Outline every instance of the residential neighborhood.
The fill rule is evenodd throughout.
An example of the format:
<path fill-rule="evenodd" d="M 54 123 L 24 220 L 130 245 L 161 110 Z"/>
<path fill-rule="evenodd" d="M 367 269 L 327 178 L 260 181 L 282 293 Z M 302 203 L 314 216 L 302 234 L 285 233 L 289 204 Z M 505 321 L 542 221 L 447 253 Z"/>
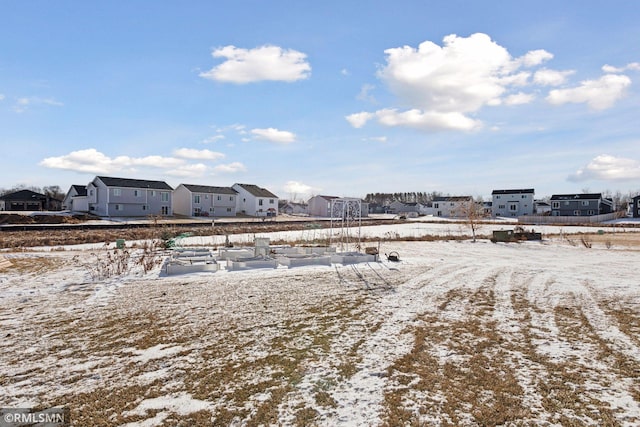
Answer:
<path fill-rule="evenodd" d="M 25 189 L 0 195 L 0 211 L 65 211 L 91 214 L 101 217 L 143 217 L 153 215 L 163 216 L 200 217 L 220 218 L 242 216 L 269 218 L 283 214 L 324 218 L 335 217 L 347 199 L 336 195 L 314 195 L 305 201 L 280 199 L 273 191 L 255 184 L 238 183 L 228 186 L 180 183 L 175 189 L 165 181 L 103 176 L 97 176 L 86 185 L 78 184 L 72 185 L 62 199 Z M 467 218 L 470 214 L 490 218 L 557 217 L 600 217 L 605 220 L 623 210 L 628 217 L 640 218 L 640 194 L 629 198 L 622 206 L 616 206 L 613 199 L 601 193 L 586 192 L 570 194 L 554 194 L 547 198 L 537 200 L 534 188 L 518 189 L 494 189 L 491 193 L 491 200 L 476 200 L 470 195 L 453 196 L 432 194 L 426 201 L 422 196 L 420 203 L 406 193 L 392 194 L 393 201 L 383 204 L 358 199 L 360 217 L 383 213 L 405 218 L 424 216 L 456 219 Z"/>

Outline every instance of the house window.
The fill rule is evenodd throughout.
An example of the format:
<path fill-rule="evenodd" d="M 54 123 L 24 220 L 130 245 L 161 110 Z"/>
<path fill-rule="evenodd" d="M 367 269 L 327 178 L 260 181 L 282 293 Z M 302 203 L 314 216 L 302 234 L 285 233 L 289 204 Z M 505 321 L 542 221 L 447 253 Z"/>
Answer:
<path fill-rule="evenodd" d="M 134 197 L 139 197 L 140 195 L 140 194 L 139 190 L 134 190 Z"/>
<path fill-rule="evenodd" d="M 208 200 L 208 195 L 205 195 L 205 200 Z"/>
<path fill-rule="evenodd" d="M 552 209 L 559 209 L 560 207 L 560 202 L 554 201 L 552 201 L 551 204 Z"/>
<path fill-rule="evenodd" d="M 496 199 L 500 199 L 500 195 L 498 195 L 497 194 Z"/>
<path fill-rule="evenodd" d="M 588 210 L 587 213 L 587 215 L 595 215 L 595 211 L 593 210 Z"/>
<path fill-rule="evenodd" d="M 506 207 L 506 205 L 498 205 L 498 209 L 505 209 Z"/>
<path fill-rule="evenodd" d="M 142 205 L 142 210 L 145 211 L 147 210 L 147 205 Z"/>
<path fill-rule="evenodd" d="M 525 195 L 521 195 L 522 200 L 523 199 L 526 199 L 527 196 Z"/>
<path fill-rule="evenodd" d="M 151 197 L 155 197 L 156 195 L 156 191 L 154 190 L 153 189 L 150 193 Z"/>
<path fill-rule="evenodd" d="M 580 216 L 580 210 L 574 210 L 574 216 Z"/>
<path fill-rule="evenodd" d="M 92 189 L 90 190 L 89 191 L 89 195 L 92 196 L 94 195 L 94 190 Z"/>
<path fill-rule="evenodd" d="M 437 209 L 439 208 L 439 203 L 434 203 L 433 206 L 436 210 Z"/>
<path fill-rule="evenodd" d="M 232 209 L 231 208 L 227 208 L 227 212 L 232 212 Z"/>
<path fill-rule="evenodd" d="M 116 188 L 114 189 L 113 190 L 113 195 L 116 196 L 121 196 L 121 189 L 117 188 Z"/>
<path fill-rule="evenodd" d="M 218 202 L 219 201 L 221 201 L 221 197 L 219 194 L 217 197 Z"/>
<path fill-rule="evenodd" d="M 161 209 L 161 214 L 164 215 L 168 215 L 169 213 L 169 207 L 167 206 L 162 206 Z"/>
<path fill-rule="evenodd" d="M 640 209 L 640 200 L 638 200 L 637 205 Z"/>
<path fill-rule="evenodd" d="M 510 204 L 509 206 L 509 210 L 512 211 L 517 211 L 518 209 L 518 205 L 516 204 Z"/>
<path fill-rule="evenodd" d="M 581 204 L 583 205 L 581 206 L 589 206 L 589 201 L 587 200 L 583 200 Z"/>
<path fill-rule="evenodd" d="M 198 205 L 201 201 L 201 196 L 199 195 L 195 195 L 194 198 L 194 203 L 198 203 Z"/>
<path fill-rule="evenodd" d="M 270 199 L 269 202 L 269 204 L 274 204 L 274 199 Z"/>
<path fill-rule="evenodd" d="M 229 200 L 232 201 L 234 200 L 234 197 L 232 196 L 231 195 Z"/>
<path fill-rule="evenodd" d="M 169 200 L 169 193 L 167 192 L 161 192 L 161 201 L 164 202 L 168 202 Z"/>
<path fill-rule="evenodd" d="M 122 210 L 122 205 L 120 204 L 115 204 L 114 208 L 116 212 L 117 211 L 122 211 L 123 209 Z"/>
<path fill-rule="evenodd" d="M 260 206 L 264 205 L 263 204 L 263 199 L 259 199 L 258 204 Z"/>

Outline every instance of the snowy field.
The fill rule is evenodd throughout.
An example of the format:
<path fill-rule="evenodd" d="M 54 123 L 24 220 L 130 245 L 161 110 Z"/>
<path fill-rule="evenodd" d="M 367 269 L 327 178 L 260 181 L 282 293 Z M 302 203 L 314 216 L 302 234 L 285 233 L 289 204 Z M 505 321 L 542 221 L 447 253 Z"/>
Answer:
<path fill-rule="evenodd" d="M 636 426 L 640 419 L 640 228 L 612 228 L 583 240 L 576 232 L 597 232 L 599 228 L 533 227 L 545 234 L 545 241 L 495 245 L 487 240 L 389 241 L 431 235 L 458 237 L 470 231 L 462 225 L 413 223 L 396 226 L 362 227 L 363 235 L 380 238 L 381 253 L 399 252 L 401 261 L 358 264 L 268 269 L 165 276 L 158 265 L 146 273 L 135 261 L 123 273 L 100 279 L 86 261 L 104 259 L 107 250 L 97 245 L 0 253 L 13 264 L 0 272 L 0 407 L 69 407 L 74 426 L 324 425 L 328 426 L 417 425 L 607 425 Z M 326 230 L 265 234 L 274 240 L 316 240 Z M 182 245 L 219 245 L 221 236 L 183 238 Z M 231 236 L 235 242 L 252 241 L 253 236 Z M 481 233 L 510 226 L 484 226 Z M 143 250 L 131 248 L 132 260 Z"/>

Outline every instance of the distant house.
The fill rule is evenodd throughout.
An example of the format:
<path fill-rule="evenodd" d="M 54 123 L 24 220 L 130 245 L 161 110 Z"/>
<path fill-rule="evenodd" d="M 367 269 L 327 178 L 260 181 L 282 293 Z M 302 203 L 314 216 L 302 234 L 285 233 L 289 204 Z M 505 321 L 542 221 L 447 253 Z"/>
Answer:
<path fill-rule="evenodd" d="M 69 211 L 74 212 L 88 212 L 89 210 L 86 185 L 72 185 L 66 195 L 64 199 L 62 208 Z"/>
<path fill-rule="evenodd" d="M 60 210 L 63 202 L 46 195 L 25 189 L 10 193 L 0 196 L 0 210 L 5 211 L 42 211 L 46 210 L 55 211 Z"/>
<path fill-rule="evenodd" d="M 537 215 L 550 215 L 551 211 L 551 204 L 543 200 L 534 200 L 534 213 Z"/>
<path fill-rule="evenodd" d="M 349 208 L 350 209 L 357 205 L 359 206 L 359 212 L 351 212 L 351 215 L 356 215 L 359 217 L 367 217 L 369 213 L 369 203 L 356 198 L 345 198 L 334 196 L 318 195 L 309 199 L 308 206 L 309 215 L 312 216 L 329 218 L 334 217 L 340 217 L 345 209 Z"/>
<path fill-rule="evenodd" d="M 608 198 L 604 198 L 601 193 L 586 193 L 582 194 L 569 194 L 553 195 L 551 198 L 551 216 L 591 216 L 610 213 L 614 212 L 613 200 Z"/>
<path fill-rule="evenodd" d="M 89 211 L 99 216 L 116 217 L 131 217 L 153 215 L 172 215 L 172 197 L 173 189 L 166 182 L 149 180 L 96 176 L 86 187 Z"/>
<path fill-rule="evenodd" d="M 640 218 L 640 195 L 637 195 L 631 199 L 630 205 L 631 209 L 631 214 L 633 218 Z"/>
<path fill-rule="evenodd" d="M 472 196 L 437 196 L 432 201 L 432 205 L 429 213 L 434 216 L 449 218 L 460 218 L 466 216 L 465 212 L 466 208 L 470 202 L 474 202 Z"/>
<path fill-rule="evenodd" d="M 276 216 L 278 213 L 278 197 L 267 189 L 251 184 L 243 184 L 235 183 L 232 187 L 238 194 L 236 207 L 238 213 L 254 216 Z"/>
<path fill-rule="evenodd" d="M 320 217 L 324 217 L 328 218 L 331 217 L 331 201 L 339 198 L 336 196 L 318 195 L 310 198 L 307 203 L 308 207 L 308 212 L 310 216 Z"/>
<path fill-rule="evenodd" d="M 173 213 L 178 215 L 195 216 L 230 217 L 236 215 L 236 210 L 238 194 L 232 187 L 225 187 L 201 185 L 181 184 L 174 190 L 173 197 Z"/>
<path fill-rule="evenodd" d="M 417 216 L 421 213 L 421 204 L 414 202 L 407 202 L 407 203 L 399 201 L 393 201 L 389 206 L 391 212 L 398 215 Z"/>
<path fill-rule="evenodd" d="M 493 190 L 492 195 L 492 217 L 515 217 L 527 215 L 533 215 L 535 206 L 534 203 L 534 189 L 509 189 L 505 190 Z"/>
<path fill-rule="evenodd" d="M 308 206 L 306 203 L 287 201 L 285 200 L 280 202 L 279 207 L 279 212 L 290 215 L 304 215 L 308 214 Z"/>

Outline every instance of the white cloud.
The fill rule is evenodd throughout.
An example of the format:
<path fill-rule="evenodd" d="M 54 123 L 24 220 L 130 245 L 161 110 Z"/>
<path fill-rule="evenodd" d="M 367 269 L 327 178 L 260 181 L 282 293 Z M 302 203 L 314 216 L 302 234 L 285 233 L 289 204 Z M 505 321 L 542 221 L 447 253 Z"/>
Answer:
<path fill-rule="evenodd" d="M 360 128 L 364 126 L 366 122 L 375 117 L 375 113 L 365 112 L 359 112 L 361 113 L 356 113 L 346 116 L 345 119 L 350 123 L 352 127 L 356 128 Z"/>
<path fill-rule="evenodd" d="M 4 100 L 5 98 L 6 97 L 2 94 L 0 94 L 0 101 Z"/>
<path fill-rule="evenodd" d="M 22 113 L 29 109 L 30 107 L 43 105 L 48 106 L 62 107 L 64 104 L 51 98 L 29 97 L 22 97 L 17 99 L 15 105 L 14 103 L 13 110 L 17 113 Z"/>
<path fill-rule="evenodd" d="M 366 101 L 372 103 L 376 103 L 376 100 L 374 96 L 369 93 L 376 88 L 374 87 L 376 86 L 369 84 L 364 84 L 356 98 L 359 100 Z"/>
<path fill-rule="evenodd" d="M 75 151 L 63 156 L 46 158 L 40 162 L 40 165 L 48 168 L 59 169 L 72 170 L 80 172 L 93 173 L 109 173 L 115 170 L 114 163 L 112 159 L 95 149 L 92 148 L 88 149 Z"/>
<path fill-rule="evenodd" d="M 45 158 L 39 164 L 47 168 L 68 170 L 86 173 L 107 174 L 122 172 L 131 172 L 138 171 L 138 168 L 163 169 L 169 175 L 191 177 L 202 176 L 206 171 L 207 167 L 201 163 L 194 164 L 186 162 L 185 158 L 194 159 L 202 159 L 207 155 L 213 159 L 215 153 L 202 150 L 205 154 L 199 157 L 188 157 L 198 150 L 181 149 L 175 151 L 184 158 L 160 156 L 156 155 L 141 157 L 118 156 L 114 158 L 108 156 L 94 148 L 90 148 L 71 152 L 62 156 Z"/>
<path fill-rule="evenodd" d="M 223 63 L 206 72 L 200 73 L 200 77 L 217 81 L 241 84 L 267 80 L 291 82 L 309 78 L 311 67 L 306 60 L 306 54 L 290 49 L 284 49 L 280 47 L 267 45 L 251 49 L 242 49 L 231 45 L 215 49 L 212 53 L 213 58 L 227 58 Z"/>
<path fill-rule="evenodd" d="M 608 73 L 621 73 L 628 70 L 639 71 L 640 71 L 640 63 L 636 62 L 632 62 L 634 63 L 630 63 L 623 67 L 615 67 L 607 64 L 602 67 L 603 72 Z"/>
<path fill-rule="evenodd" d="M 515 60 L 506 49 L 495 42 L 486 34 L 477 33 L 467 37 L 460 37 L 454 34 L 444 37 L 442 47 L 430 41 L 423 42 L 416 48 L 405 46 L 385 50 L 386 64 L 376 73 L 402 105 L 406 106 L 406 111 L 400 112 L 394 108 L 386 108 L 374 113 L 364 112 L 352 114 L 346 117 L 353 127 L 360 128 L 373 118 L 377 118 L 379 123 L 388 126 L 404 126 L 427 130 L 472 130 L 481 127 L 482 123 L 469 116 L 484 107 L 505 104 L 512 105 L 531 101 L 532 97 L 521 92 L 511 93 L 513 87 L 521 87 L 530 84 L 531 71 L 521 71 L 521 67 L 534 67 L 554 57 L 546 50 L 533 50 Z"/>
<path fill-rule="evenodd" d="M 601 180 L 611 181 L 622 180 L 636 180 L 640 179 L 640 161 L 632 159 L 616 157 L 610 155 L 604 154 L 596 157 L 584 167 L 580 169 L 574 174 L 570 175 L 568 179 L 572 181 Z"/>
<path fill-rule="evenodd" d="M 267 140 L 267 141 L 285 144 L 291 143 L 295 141 L 296 137 L 294 133 L 287 131 L 283 131 L 273 128 L 268 128 L 262 129 L 256 128 L 258 129 L 252 129 L 251 132 L 255 137 L 257 139 Z"/>
<path fill-rule="evenodd" d="M 204 160 L 218 160 L 226 156 L 222 153 L 216 152 L 205 149 L 201 150 L 185 148 L 181 148 L 174 151 L 174 155 L 178 157 L 187 159 Z"/>
<path fill-rule="evenodd" d="M 472 119 L 458 112 L 444 112 L 444 113 L 432 111 L 426 112 L 416 109 L 400 112 L 394 109 L 384 109 L 376 112 L 375 114 L 380 124 L 390 127 L 394 127 L 401 126 L 424 130 L 452 130 L 471 131 L 479 128 L 483 125 L 480 121 Z"/>
<path fill-rule="evenodd" d="M 570 70 L 560 71 L 548 69 L 544 68 L 535 72 L 533 82 L 539 85 L 546 86 L 558 86 L 565 83 L 567 79 L 567 77 L 575 73 L 575 70 Z"/>
<path fill-rule="evenodd" d="M 170 176 L 178 177 L 183 178 L 198 178 L 204 176 L 208 170 L 207 166 L 201 163 L 196 164 L 192 164 L 184 165 L 174 169 L 168 170 L 165 173 Z"/>
<path fill-rule="evenodd" d="M 209 144 L 217 142 L 217 141 L 222 140 L 226 138 L 225 135 L 219 134 L 220 135 L 215 135 L 204 139 L 202 142 L 204 144 Z"/>
<path fill-rule="evenodd" d="M 315 188 L 306 184 L 296 181 L 289 181 L 285 183 L 283 188 L 284 192 L 292 196 L 292 198 L 297 199 L 303 198 L 306 199 L 321 189 Z"/>
<path fill-rule="evenodd" d="M 504 100 L 504 104 L 509 106 L 516 105 L 527 104 L 531 102 L 535 99 L 535 95 L 521 92 L 511 95 L 507 96 Z"/>
<path fill-rule="evenodd" d="M 612 107 L 614 103 L 620 99 L 625 95 L 627 87 L 631 84 L 631 80 L 627 76 L 621 75 L 608 74 L 603 76 L 597 80 L 584 80 L 578 87 L 566 89 L 558 89 L 550 91 L 546 99 L 550 104 L 559 105 L 567 103 L 586 103 L 591 109 L 598 110 L 602 110 Z"/>
<path fill-rule="evenodd" d="M 238 162 L 233 162 L 233 163 L 221 165 L 216 166 L 214 169 L 216 172 L 225 173 L 234 173 L 246 171 L 246 168 L 242 163 Z"/>

